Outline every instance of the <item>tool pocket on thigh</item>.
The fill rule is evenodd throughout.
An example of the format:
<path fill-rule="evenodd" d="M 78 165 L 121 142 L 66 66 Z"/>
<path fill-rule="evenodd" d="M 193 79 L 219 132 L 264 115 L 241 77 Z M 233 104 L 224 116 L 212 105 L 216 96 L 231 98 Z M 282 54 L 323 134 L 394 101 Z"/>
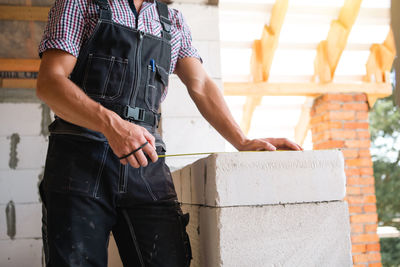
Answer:
<path fill-rule="evenodd" d="M 181 230 L 181 235 L 183 247 L 184 262 L 184 266 L 190 266 L 190 262 L 192 258 L 192 253 L 191 249 L 190 240 L 186 230 L 186 228 L 189 222 L 190 217 L 188 213 L 183 214 L 180 210 L 178 213 L 178 219 L 180 224 Z"/>
<path fill-rule="evenodd" d="M 145 97 L 145 101 L 148 108 L 155 113 L 157 113 L 159 108 L 160 101 L 165 89 L 168 85 L 168 78 L 169 74 L 165 69 L 158 65 L 153 66 L 149 64 L 147 71 L 146 88 Z"/>
<path fill-rule="evenodd" d="M 82 88 L 88 96 L 108 100 L 112 100 L 120 96 L 122 92 L 122 88 L 124 83 L 128 64 L 128 59 L 107 55 L 89 54 L 86 67 Z"/>

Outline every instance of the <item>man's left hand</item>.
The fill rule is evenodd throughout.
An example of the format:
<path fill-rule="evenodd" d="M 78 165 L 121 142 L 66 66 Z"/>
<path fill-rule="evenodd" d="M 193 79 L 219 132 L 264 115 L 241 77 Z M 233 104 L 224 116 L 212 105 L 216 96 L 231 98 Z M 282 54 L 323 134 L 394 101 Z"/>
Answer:
<path fill-rule="evenodd" d="M 303 150 L 303 148 L 297 144 L 285 138 L 262 138 L 258 139 L 253 139 L 251 140 L 249 139 L 244 142 L 238 147 L 236 148 L 240 151 L 264 151 L 287 150 L 292 150 L 299 151 Z"/>

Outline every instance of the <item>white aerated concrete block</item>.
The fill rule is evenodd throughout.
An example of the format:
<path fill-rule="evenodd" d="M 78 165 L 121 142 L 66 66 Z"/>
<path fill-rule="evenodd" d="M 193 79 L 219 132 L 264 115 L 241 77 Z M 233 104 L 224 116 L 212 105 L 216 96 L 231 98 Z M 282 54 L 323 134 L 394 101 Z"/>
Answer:
<path fill-rule="evenodd" d="M 285 152 L 243 152 L 214 154 L 201 160 L 206 167 L 206 175 L 193 175 L 196 165 L 190 165 L 192 175 L 201 181 L 192 182 L 197 186 L 192 187 L 192 195 L 204 195 L 206 200 L 202 203 L 197 202 L 187 204 L 202 204 L 219 207 L 230 206 L 276 204 L 285 203 L 296 203 L 341 200 L 345 197 L 345 185 L 346 179 L 344 171 L 344 163 L 342 153 L 338 151 L 289 151 Z M 201 169 L 196 168 L 196 174 Z M 185 175 L 180 178 L 185 181 Z"/>
<path fill-rule="evenodd" d="M 19 160 L 18 164 L 17 169 L 36 169 L 44 167 L 48 144 L 47 138 L 40 136 L 21 136 L 20 142 L 18 145 L 17 153 L 18 152 L 17 156 Z"/>
<path fill-rule="evenodd" d="M 0 265 L 3 267 L 20 267 L 24 266 L 35 267 L 42 267 L 42 239 L 18 239 L 16 240 L 0 240 Z"/>
<path fill-rule="evenodd" d="M 191 170 L 190 166 L 186 167 L 181 170 L 181 178 L 182 196 L 182 203 L 192 203 L 191 184 Z"/>
<path fill-rule="evenodd" d="M 16 232 L 15 239 L 20 239 L 41 238 L 41 227 L 42 209 L 42 205 L 39 203 L 34 203 L 32 204 L 15 204 L 15 209 L 16 215 L 15 222 Z M 6 205 L 0 205 L 0 210 L 2 211 L 0 214 L 0 240 L 9 240 L 10 238 L 7 234 L 7 219 L 5 209 L 6 211 Z"/>
<path fill-rule="evenodd" d="M 255 267 L 276 266 L 333 266 L 352 266 L 350 234 L 350 227 L 348 217 L 348 208 L 346 202 L 337 201 L 333 202 L 280 205 L 272 205 L 253 207 L 237 207 L 221 208 L 199 207 L 200 212 L 196 215 L 196 208 L 182 208 L 195 216 L 199 216 L 188 229 L 189 235 L 193 241 L 192 248 L 200 258 L 194 259 L 191 266 L 195 267 L 200 266 L 212 267 L 217 266 L 251 266 Z"/>
<path fill-rule="evenodd" d="M 0 138 L 0 169 L 7 169 L 9 168 L 10 150 L 10 140 L 6 138 L 8 137 L 2 136 Z"/>
<path fill-rule="evenodd" d="M 21 203 L 31 203 L 39 201 L 39 195 L 38 190 L 39 176 L 42 172 L 42 168 L 37 170 L 0 170 L 0 204 L 6 204 L 12 199 L 16 204 Z"/>
<path fill-rule="evenodd" d="M 19 104 L 7 103 L 0 103 L 0 114 L 2 114 L 0 117 L 0 136 L 8 136 L 14 133 L 17 133 L 21 135 L 36 135 L 40 134 L 41 130 L 42 109 L 40 103 L 23 103 Z"/>
<path fill-rule="evenodd" d="M 191 31 L 194 40 L 219 40 L 219 11 L 217 6 L 202 5 L 196 4 L 183 4 L 175 3 L 172 7 L 177 9 L 181 11 Z"/>
<path fill-rule="evenodd" d="M 177 196 L 179 202 L 182 202 L 182 188 L 181 175 L 181 171 L 175 171 L 170 174 L 172 174 L 172 178 L 174 185 Z"/>
<path fill-rule="evenodd" d="M 221 45 L 219 40 L 213 41 L 204 41 L 200 40 L 198 41 L 194 41 L 193 43 L 195 47 L 198 51 L 203 61 L 204 68 L 205 68 L 210 76 L 214 79 L 220 79 L 222 78 L 221 67 L 221 63 L 220 47 Z"/>

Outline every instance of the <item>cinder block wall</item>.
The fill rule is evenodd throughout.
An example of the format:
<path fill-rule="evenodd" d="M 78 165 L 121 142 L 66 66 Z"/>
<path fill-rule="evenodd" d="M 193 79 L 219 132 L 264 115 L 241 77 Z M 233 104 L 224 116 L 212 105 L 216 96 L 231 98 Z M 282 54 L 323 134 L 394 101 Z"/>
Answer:
<path fill-rule="evenodd" d="M 0 105 L 0 125 L 4 125 L 0 129 L 0 255 L 0 266 L 42 266 L 41 218 L 41 205 L 37 188 L 38 183 L 42 176 L 47 144 L 47 135 L 43 125 L 47 123 L 50 114 L 48 108 L 35 100 L 32 92 L 21 89 L 20 94 L 24 94 L 32 99 L 32 103 L 22 103 L 10 98 L 2 98 Z"/>
<path fill-rule="evenodd" d="M 172 75 L 170 80 L 169 91 L 167 98 L 163 103 L 161 109 L 163 119 L 161 123 L 163 137 L 166 143 L 168 154 L 183 153 L 218 151 L 225 151 L 225 141 L 208 123 L 201 115 L 193 102 L 190 98 L 184 85 L 176 75 Z M 198 50 L 204 62 L 204 66 L 206 70 L 222 90 L 222 86 L 220 50 L 219 19 L 218 7 L 214 5 L 208 5 L 208 1 L 195 0 L 189 1 L 175 1 L 172 7 L 176 8 L 182 12 L 191 29 L 194 45 Z M 194 161 L 200 157 L 185 157 L 183 158 L 167 158 L 167 164 L 173 169 L 181 167 Z"/>
<path fill-rule="evenodd" d="M 263 266 L 352 266 L 349 217 L 347 204 L 343 199 L 345 195 L 345 178 L 343 157 L 340 151 L 308 151 L 304 152 L 250 152 L 215 154 L 200 160 L 173 173 L 174 184 L 178 190 L 178 198 L 183 204 L 183 211 L 191 213 L 188 228 L 193 254 L 192 267 L 243 266 L 265 267 Z"/>
<path fill-rule="evenodd" d="M 345 160 L 345 167 L 347 179 L 347 194 L 346 199 L 349 204 L 350 219 L 352 235 L 352 245 L 353 259 L 355 266 L 381 266 L 381 260 L 379 240 L 377 233 L 377 222 L 376 201 L 373 172 L 372 163 L 370 152 L 370 138 L 368 116 L 368 106 L 366 94 L 328 94 L 322 96 L 315 101 L 311 114 L 311 126 L 314 149 L 323 149 L 340 148 L 344 154 Z"/>

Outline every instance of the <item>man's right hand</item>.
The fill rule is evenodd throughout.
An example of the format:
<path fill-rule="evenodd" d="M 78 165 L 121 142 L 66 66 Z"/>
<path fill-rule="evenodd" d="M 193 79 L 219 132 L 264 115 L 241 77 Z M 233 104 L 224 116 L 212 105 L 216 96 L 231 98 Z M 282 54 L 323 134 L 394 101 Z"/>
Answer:
<path fill-rule="evenodd" d="M 149 163 L 145 155 L 146 153 L 153 162 L 157 161 L 158 157 L 155 148 L 155 139 L 144 127 L 131 123 L 120 118 L 116 119 L 111 124 L 111 126 L 104 130 L 103 133 L 106 137 L 115 155 L 121 157 L 127 155 L 147 142 L 149 143 L 130 156 L 120 160 L 123 165 L 129 163 L 133 168 L 145 167 Z"/>

